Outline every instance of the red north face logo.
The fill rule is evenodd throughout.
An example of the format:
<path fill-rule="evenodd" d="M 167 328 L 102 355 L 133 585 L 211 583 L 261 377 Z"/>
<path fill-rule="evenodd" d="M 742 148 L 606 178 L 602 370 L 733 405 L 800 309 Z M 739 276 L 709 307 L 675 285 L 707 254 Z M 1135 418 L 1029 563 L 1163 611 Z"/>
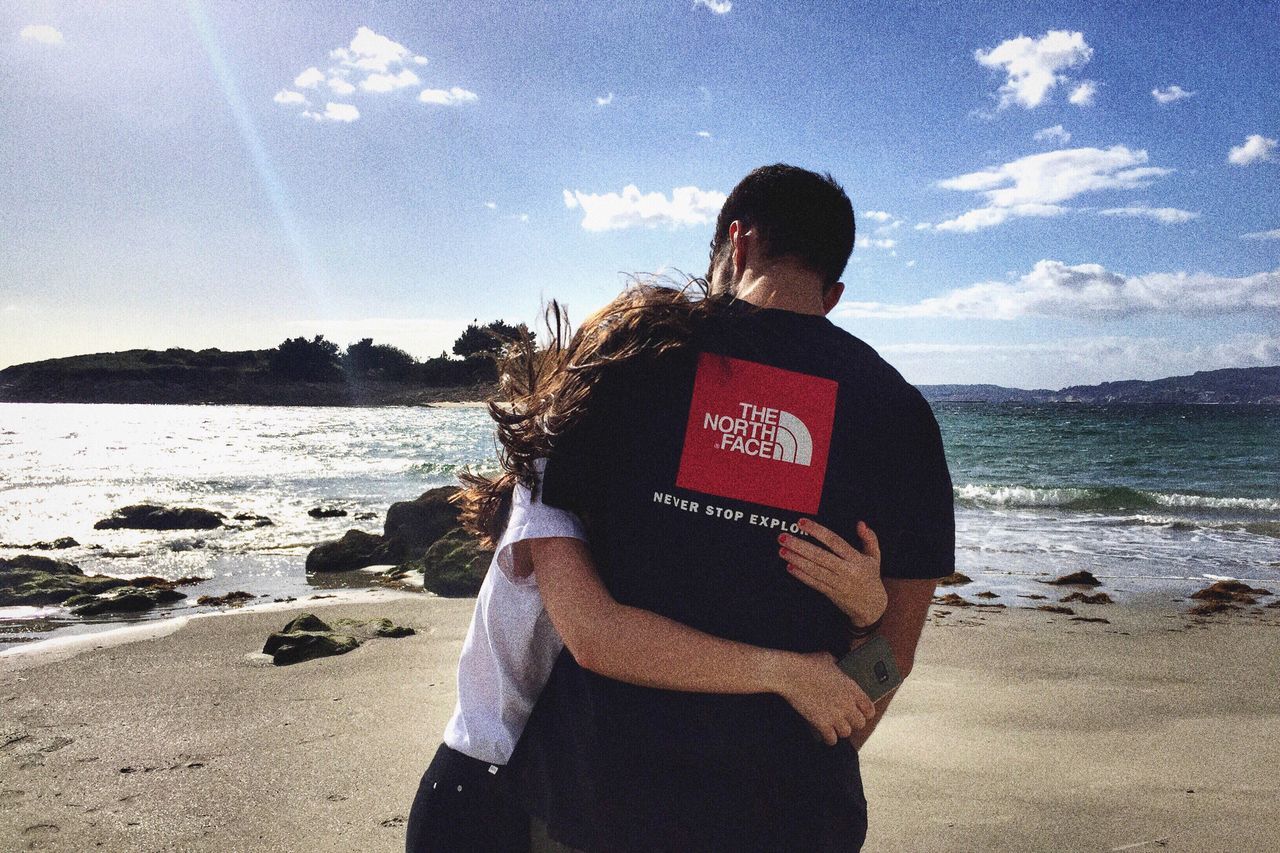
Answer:
<path fill-rule="evenodd" d="M 837 382 L 749 361 L 705 353 L 699 359 L 676 486 L 688 489 L 812 515 L 818 511 L 824 481 L 838 388 Z"/>

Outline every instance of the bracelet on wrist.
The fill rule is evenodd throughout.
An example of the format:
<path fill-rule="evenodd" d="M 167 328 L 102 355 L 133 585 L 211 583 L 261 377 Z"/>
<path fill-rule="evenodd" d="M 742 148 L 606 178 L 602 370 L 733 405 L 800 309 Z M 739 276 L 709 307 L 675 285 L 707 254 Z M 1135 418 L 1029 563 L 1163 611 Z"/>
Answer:
<path fill-rule="evenodd" d="M 876 620 L 865 626 L 852 625 L 851 635 L 853 639 L 859 639 L 864 638 L 876 633 L 882 625 L 884 614 L 882 613 Z"/>

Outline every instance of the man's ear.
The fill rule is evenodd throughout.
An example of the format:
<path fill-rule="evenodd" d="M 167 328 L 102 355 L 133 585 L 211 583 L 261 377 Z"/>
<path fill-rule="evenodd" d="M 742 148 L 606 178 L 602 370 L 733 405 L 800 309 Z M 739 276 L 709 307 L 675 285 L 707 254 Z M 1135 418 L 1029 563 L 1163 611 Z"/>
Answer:
<path fill-rule="evenodd" d="M 842 297 L 845 287 L 844 282 L 837 282 L 824 292 L 822 298 L 824 315 L 828 313 L 838 304 Z"/>
<path fill-rule="evenodd" d="M 753 240 L 754 234 L 744 227 L 740 221 L 734 220 L 729 227 L 728 233 L 731 249 L 731 270 L 732 278 L 735 282 L 746 268 L 749 247 Z"/>

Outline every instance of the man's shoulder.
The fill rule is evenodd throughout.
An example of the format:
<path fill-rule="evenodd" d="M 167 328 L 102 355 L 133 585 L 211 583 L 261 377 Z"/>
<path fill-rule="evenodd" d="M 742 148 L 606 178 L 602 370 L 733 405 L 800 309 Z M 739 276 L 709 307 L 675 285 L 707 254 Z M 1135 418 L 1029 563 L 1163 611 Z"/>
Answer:
<path fill-rule="evenodd" d="M 847 381 L 869 393 L 912 411 L 918 411 L 922 405 L 928 411 L 928 403 L 918 388 L 903 377 L 899 370 L 882 356 L 873 346 L 847 330 L 832 323 L 831 337 L 849 356 L 839 361 L 848 373 Z"/>

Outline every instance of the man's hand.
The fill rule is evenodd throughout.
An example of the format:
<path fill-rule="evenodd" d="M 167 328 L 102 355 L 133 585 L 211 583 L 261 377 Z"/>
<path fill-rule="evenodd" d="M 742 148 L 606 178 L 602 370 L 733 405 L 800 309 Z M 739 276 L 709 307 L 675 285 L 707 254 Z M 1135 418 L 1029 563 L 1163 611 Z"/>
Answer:
<path fill-rule="evenodd" d="M 797 579 L 825 595 L 851 618 L 856 628 L 872 624 L 884 613 L 888 599 L 880 574 L 880 551 L 877 536 L 865 523 L 859 520 L 856 529 L 864 548 L 860 551 L 834 532 L 813 520 L 802 518 L 797 523 L 803 531 L 821 542 L 826 548 L 785 533 L 779 536 L 780 555 L 788 561 L 788 569 Z"/>

